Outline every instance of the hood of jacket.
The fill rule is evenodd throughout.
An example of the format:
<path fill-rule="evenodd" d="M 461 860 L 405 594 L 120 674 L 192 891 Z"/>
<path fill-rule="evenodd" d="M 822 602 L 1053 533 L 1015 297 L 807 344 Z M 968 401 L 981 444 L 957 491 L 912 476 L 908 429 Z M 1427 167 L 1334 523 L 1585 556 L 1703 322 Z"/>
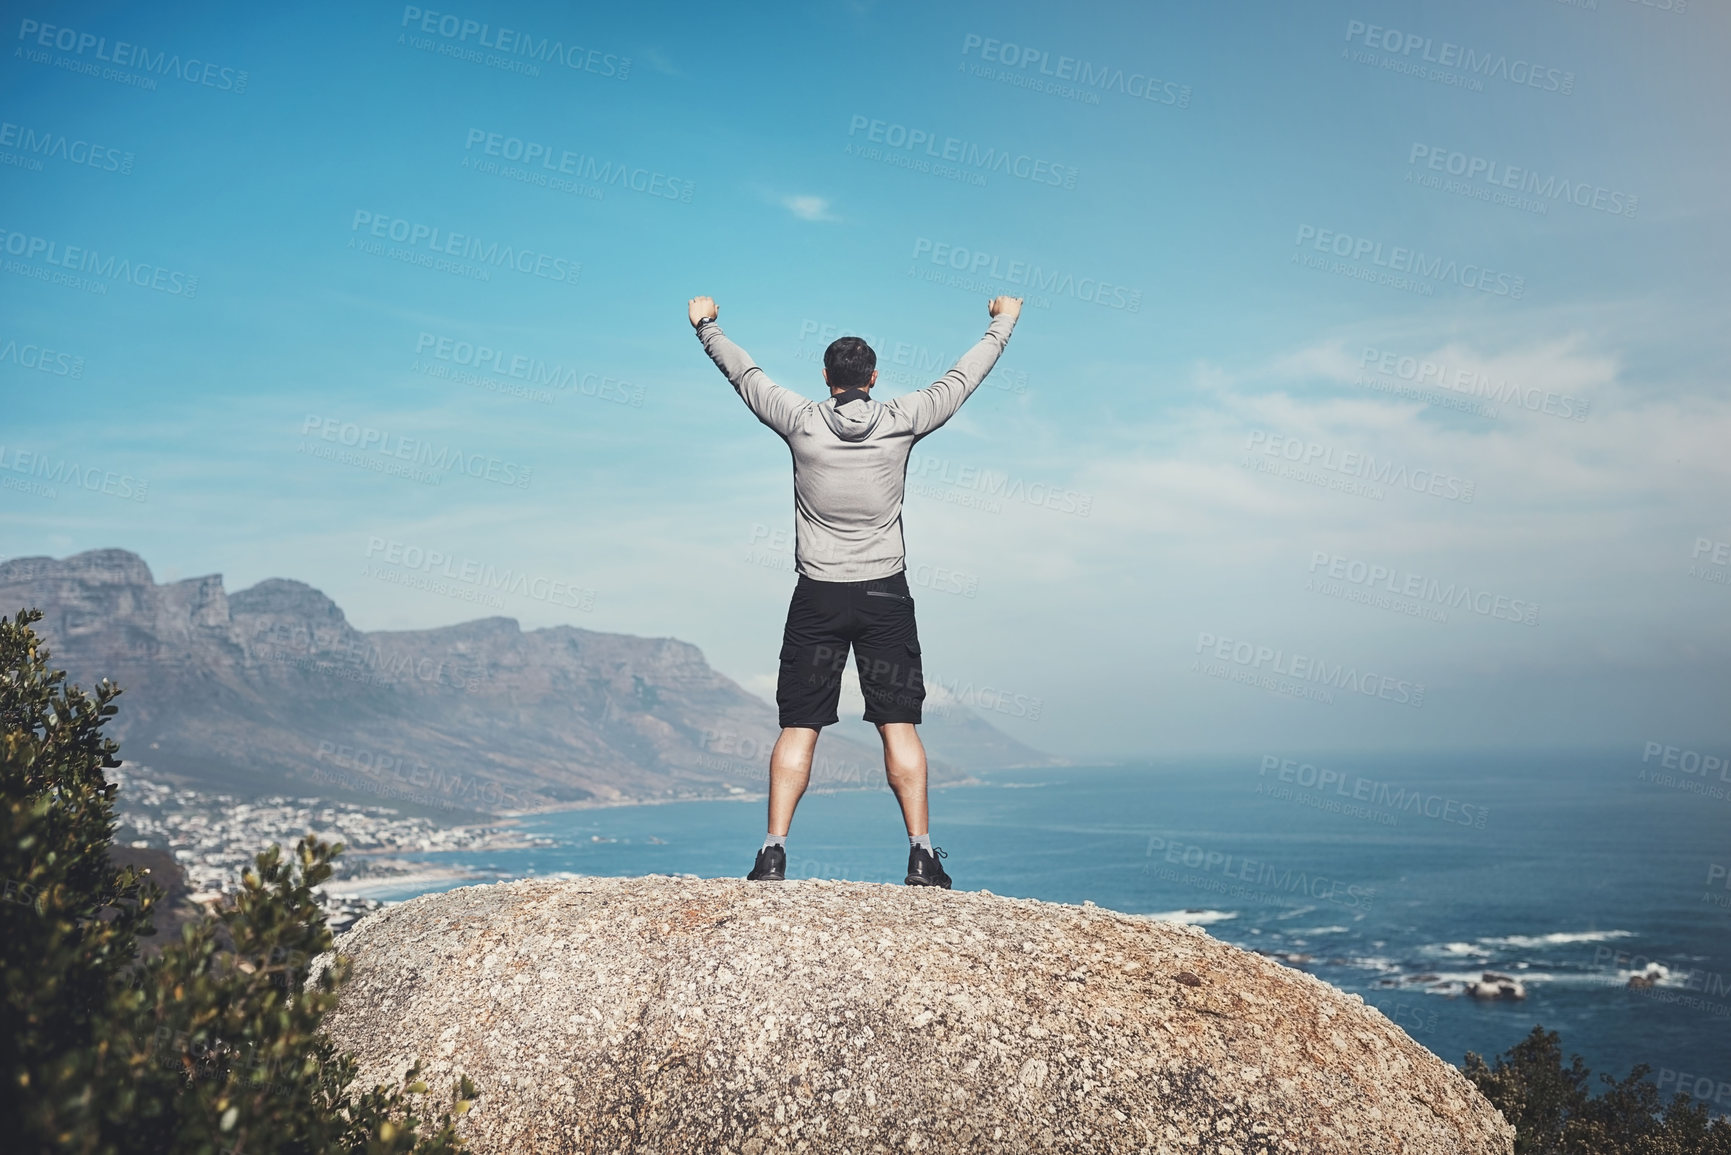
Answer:
<path fill-rule="evenodd" d="M 884 405 L 874 400 L 868 398 L 853 400 L 838 407 L 832 399 L 818 405 L 823 418 L 837 437 L 845 441 L 861 441 L 867 438 L 886 415 Z"/>

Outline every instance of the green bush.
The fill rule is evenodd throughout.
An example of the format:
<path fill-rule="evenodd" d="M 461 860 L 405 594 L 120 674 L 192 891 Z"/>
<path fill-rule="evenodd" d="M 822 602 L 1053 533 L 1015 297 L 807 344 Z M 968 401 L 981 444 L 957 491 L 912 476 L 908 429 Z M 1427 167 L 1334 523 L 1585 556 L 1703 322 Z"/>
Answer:
<path fill-rule="evenodd" d="M 1707 1107 L 1680 1094 L 1661 1109 L 1658 1087 L 1645 1079 L 1651 1068 L 1638 1064 L 1621 1083 L 1601 1074 L 1605 1093 L 1593 1098 L 1589 1090 L 1590 1071 L 1578 1054 L 1564 1067 L 1559 1036 L 1536 1025 L 1532 1033 L 1490 1064 L 1471 1051 L 1465 1056 L 1464 1073 L 1517 1130 L 1516 1155 L 1731 1155 L 1731 1120 L 1710 1118 Z"/>
<path fill-rule="evenodd" d="M 138 957 L 137 939 L 149 934 L 159 891 L 133 871 L 110 863 L 115 787 L 105 779 L 119 747 L 101 734 L 120 690 L 104 680 L 90 697 L 47 666 L 49 655 L 31 628 L 41 613 L 24 610 L 14 620 L 0 619 L 0 1038 L 0 1107 L 8 1150 L 96 1153 L 437 1153 L 460 1149 L 452 1120 L 469 1107 L 475 1088 L 462 1078 L 450 1106 L 433 1117 L 415 1069 L 401 1088 L 352 1089 L 357 1063 L 336 1051 L 319 1026 L 348 970 L 341 958 L 307 982 L 310 961 L 330 948 L 331 937 L 311 889 L 328 878 L 340 848 L 306 837 L 286 862 L 278 846 L 261 853 L 240 890 L 148 960 Z"/>

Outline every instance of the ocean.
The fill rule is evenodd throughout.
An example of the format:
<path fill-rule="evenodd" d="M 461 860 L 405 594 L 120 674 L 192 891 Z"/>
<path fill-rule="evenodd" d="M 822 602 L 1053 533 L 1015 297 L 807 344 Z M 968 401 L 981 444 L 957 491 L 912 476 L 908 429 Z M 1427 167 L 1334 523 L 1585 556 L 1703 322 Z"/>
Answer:
<path fill-rule="evenodd" d="M 1731 783 L 1666 769 L 1633 753 L 1236 759 L 1000 772 L 931 794 L 932 832 L 958 888 L 1192 921 L 1218 939 L 1276 956 L 1376 1005 L 1420 1043 L 1456 1065 L 1472 1050 L 1490 1059 L 1542 1024 L 1595 1071 L 1623 1077 L 1634 1064 L 1647 1064 L 1666 1097 L 1683 1090 L 1725 1113 L 1731 1101 Z M 422 857 L 500 878 L 558 874 L 742 876 L 750 867 L 765 825 L 762 800 L 752 799 L 583 810 L 528 818 L 520 826 L 558 842 L 542 849 Z M 907 845 L 894 798 L 880 789 L 805 796 L 789 838 L 789 875 L 900 883 Z M 1482 999 L 1466 992 L 1488 972 L 1517 981 L 1525 998 Z M 396 900 L 433 885 L 374 892 Z"/>

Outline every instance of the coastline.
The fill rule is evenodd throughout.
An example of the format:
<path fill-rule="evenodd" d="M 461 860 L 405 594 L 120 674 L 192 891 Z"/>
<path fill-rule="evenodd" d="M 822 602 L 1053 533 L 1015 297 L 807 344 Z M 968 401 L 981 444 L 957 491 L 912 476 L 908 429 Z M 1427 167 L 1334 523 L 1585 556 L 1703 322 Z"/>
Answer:
<path fill-rule="evenodd" d="M 497 881 L 495 877 L 460 868 L 436 868 L 390 875 L 363 875 L 345 879 L 331 879 L 318 888 L 333 899 L 371 899 L 377 901 L 392 901 L 380 898 L 382 894 L 413 887 L 431 887 L 452 882 L 463 884 Z"/>

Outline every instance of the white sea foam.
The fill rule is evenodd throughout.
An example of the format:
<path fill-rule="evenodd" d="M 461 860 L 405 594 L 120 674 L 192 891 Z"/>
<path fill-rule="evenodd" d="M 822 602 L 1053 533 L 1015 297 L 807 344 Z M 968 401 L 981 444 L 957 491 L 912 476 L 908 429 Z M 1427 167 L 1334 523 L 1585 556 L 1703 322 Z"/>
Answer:
<path fill-rule="evenodd" d="M 1405 976 L 1399 985 L 1383 989 L 1409 991 L 1454 997 L 1462 994 L 1467 984 L 1482 981 L 1485 969 L 1467 971 L 1445 970 L 1421 972 L 1427 976 L 1423 982 L 1410 981 L 1417 975 Z M 1540 971 L 1521 970 L 1515 977 L 1526 986 L 1543 985 L 1587 987 L 1610 985 L 1606 976 L 1583 973 L 1556 973 Z"/>
<path fill-rule="evenodd" d="M 1631 978 L 1652 979 L 1655 986 L 1682 988 L 1688 986 L 1690 976 L 1695 972 L 1686 970 L 1680 973 L 1674 971 L 1663 963 L 1649 962 L 1643 970 L 1619 970 L 1610 975 L 1591 976 L 1601 981 L 1625 987 Z"/>
<path fill-rule="evenodd" d="M 1477 942 L 1493 947 L 1521 949 L 1531 949 L 1548 946 L 1568 945 L 1606 941 L 1633 936 L 1633 932 L 1621 930 L 1561 932 L 1532 936 L 1512 936 L 1480 938 Z"/>
<path fill-rule="evenodd" d="M 1217 910 L 1178 910 L 1174 911 L 1150 913 L 1143 916 L 1152 920 L 1195 925 L 1210 925 L 1238 918 L 1237 913 Z"/>
<path fill-rule="evenodd" d="M 371 898 L 390 904 L 398 903 L 449 883 L 471 884 L 499 881 L 499 875 L 490 873 L 479 873 L 463 868 L 432 869 L 395 875 L 364 876 L 359 878 L 327 881 L 320 888 L 334 898 Z"/>
<path fill-rule="evenodd" d="M 1346 965 L 1382 973 L 1397 972 L 1403 969 L 1402 964 L 1393 959 L 1379 956 L 1362 956 L 1346 959 Z"/>

